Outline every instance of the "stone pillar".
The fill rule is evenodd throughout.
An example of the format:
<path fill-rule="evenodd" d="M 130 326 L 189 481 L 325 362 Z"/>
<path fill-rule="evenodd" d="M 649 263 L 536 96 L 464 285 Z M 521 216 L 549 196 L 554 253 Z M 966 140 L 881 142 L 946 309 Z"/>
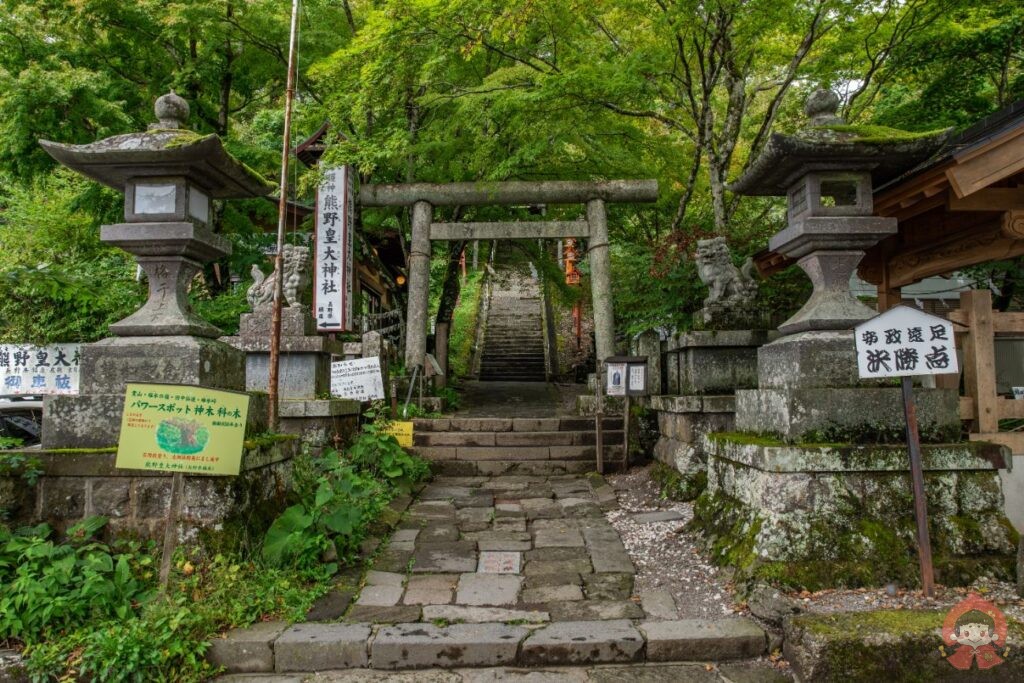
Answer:
<path fill-rule="evenodd" d="M 435 348 L 436 358 L 441 369 L 442 373 L 436 380 L 437 387 L 445 387 L 447 382 L 448 370 L 448 343 L 450 322 L 436 322 L 435 331 Z"/>
<path fill-rule="evenodd" d="M 637 355 L 648 357 L 648 393 L 652 395 L 659 395 L 663 392 L 662 360 L 660 334 L 655 330 L 648 330 L 637 336 Z"/>
<path fill-rule="evenodd" d="M 418 201 L 412 207 L 412 232 L 410 256 L 406 348 L 405 355 L 407 372 L 411 372 L 415 366 L 423 367 L 426 353 L 426 322 L 429 298 L 430 225 L 432 218 L 432 207 L 428 202 Z"/>
<path fill-rule="evenodd" d="M 473 240 L 472 257 L 472 268 L 474 272 L 479 270 L 479 240 Z"/>
<path fill-rule="evenodd" d="M 602 199 L 593 199 L 587 202 L 587 219 L 590 231 L 588 256 L 590 260 L 596 358 L 600 363 L 615 353 L 614 324 L 610 271 L 609 240 L 605 204 Z"/>

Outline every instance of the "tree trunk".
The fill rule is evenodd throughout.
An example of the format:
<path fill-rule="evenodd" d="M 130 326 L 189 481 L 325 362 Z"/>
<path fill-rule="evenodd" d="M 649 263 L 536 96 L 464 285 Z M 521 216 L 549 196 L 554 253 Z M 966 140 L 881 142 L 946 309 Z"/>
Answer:
<path fill-rule="evenodd" d="M 460 255 L 466 245 L 466 241 L 453 241 L 449 243 L 448 259 L 444 283 L 439 303 L 436 322 L 450 322 L 461 291 L 460 262 Z"/>

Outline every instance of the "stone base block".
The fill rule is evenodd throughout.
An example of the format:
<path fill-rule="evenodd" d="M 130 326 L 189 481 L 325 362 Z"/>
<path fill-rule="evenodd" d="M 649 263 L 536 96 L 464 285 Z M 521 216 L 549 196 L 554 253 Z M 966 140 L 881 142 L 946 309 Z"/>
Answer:
<path fill-rule="evenodd" d="M 124 401 L 124 392 L 116 394 L 66 395 L 48 396 L 44 398 L 44 405 L 41 443 L 44 449 L 72 449 L 116 447 L 119 439 Z M 246 432 L 249 436 L 267 431 L 267 395 L 256 393 L 250 395 Z"/>
<path fill-rule="evenodd" d="M 702 436 L 707 433 L 732 431 L 734 427 L 734 410 L 735 400 L 733 396 L 657 396 L 651 398 L 651 407 L 656 411 L 659 430 L 659 437 L 653 452 L 656 459 L 680 473 L 681 479 L 673 485 L 673 497 L 684 500 L 692 500 L 702 492 L 706 485 L 706 455 L 703 445 Z"/>
<path fill-rule="evenodd" d="M 597 398 L 592 395 L 579 395 L 576 400 L 577 414 L 581 416 L 586 416 L 590 417 L 596 415 Z M 624 400 L 620 397 L 604 397 L 603 402 L 603 414 L 608 416 L 613 415 L 622 415 L 624 406 Z"/>
<path fill-rule="evenodd" d="M 919 585 L 915 522 L 907 453 L 904 446 L 797 447 L 766 443 L 762 438 L 713 433 L 703 438 L 708 455 L 708 486 L 695 505 L 695 526 L 703 530 L 714 561 L 736 568 L 739 581 L 769 580 L 789 587 L 815 589 L 846 586 Z M 1009 579 L 1014 574 L 1018 536 L 1005 516 L 999 470 L 1010 458 L 1006 447 L 978 442 L 923 446 L 923 459 L 931 541 L 937 583 L 961 586 L 984 574 Z"/>
<path fill-rule="evenodd" d="M 1002 663 L 982 671 L 973 663 L 970 671 L 959 671 L 943 658 L 941 647 L 947 656 L 957 651 L 958 646 L 951 647 L 943 642 L 942 633 L 946 610 L 873 610 L 797 616 L 786 621 L 783 652 L 800 681 L 963 681 L 974 680 L 997 681 L 1018 681 L 1024 679 L 1024 659 L 1016 655 L 1024 645 L 1024 624 L 1008 616 L 1007 640 L 998 647 L 1000 656 L 1008 646 L 1010 654 Z"/>
<path fill-rule="evenodd" d="M 212 388 L 242 391 L 244 387 L 244 353 L 216 339 L 184 336 L 130 337 L 108 338 L 82 347 L 80 366 L 80 394 L 123 394 L 125 383 L 166 383 L 196 385 Z"/>
<path fill-rule="evenodd" d="M 741 330 L 697 331 L 680 335 L 677 354 L 678 364 L 678 394 L 712 394 L 731 393 L 737 389 L 753 388 L 758 387 L 757 348 L 765 344 L 775 335 L 765 331 Z"/>
<path fill-rule="evenodd" d="M 316 448 L 335 443 L 335 436 L 340 444 L 347 441 L 357 428 L 360 405 L 357 401 L 345 399 L 320 399 L 318 400 L 282 400 L 279 405 L 280 429 L 282 433 L 297 435 L 304 442 Z"/>
<path fill-rule="evenodd" d="M 895 387 L 866 387 L 862 388 L 766 388 L 738 391 L 736 395 L 736 429 L 741 432 L 776 435 L 788 442 L 849 443 L 905 442 L 905 423 L 901 390 Z M 961 428 L 958 393 L 952 390 L 917 388 L 914 392 L 922 441 L 945 442 L 959 438 Z"/>
<path fill-rule="evenodd" d="M 858 376 L 853 331 L 811 331 L 783 337 L 761 347 L 757 352 L 758 388 L 801 388 L 869 386 L 872 382 L 862 382 Z"/>
<path fill-rule="evenodd" d="M 280 357 L 279 374 L 279 394 L 282 399 L 309 399 L 330 393 L 330 355 L 317 353 L 282 353 Z M 248 391 L 267 391 L 269 384 L 270 358 L 268 353 L 251 352 L 246 354 L 245 367 L 245 384 Z"/>
<path fill-rule="evenodd" d="M 281 336 L 311 336 L 316 334 L 315 324 L 308 306 L 283 306 L 281 313 Z M 240 315 L 239 336 L 257 339 L 269 339 L 272 325 L 272 308 L 269 304 L 248 313 Z"/>

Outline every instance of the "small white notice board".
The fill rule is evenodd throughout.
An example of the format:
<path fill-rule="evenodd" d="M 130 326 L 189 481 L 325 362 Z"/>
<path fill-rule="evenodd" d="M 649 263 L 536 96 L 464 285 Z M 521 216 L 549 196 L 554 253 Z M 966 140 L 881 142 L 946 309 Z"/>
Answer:
<path fill-rule="evenodd" d="M 378 357 L 356 359 L 332 362 L 331 371 L 331 392 L 333 396 L 361 401 L 384 399 L 385 397 L 380 361 Z"/>
<path fill-rule="evenodd" d="M 952 326 L 950 321 L 907 306 L 899 305 L 855 327 L 856 346 L 859 374 L 860 378 L 896 377 L 955 373 L 959 371 Z"/>

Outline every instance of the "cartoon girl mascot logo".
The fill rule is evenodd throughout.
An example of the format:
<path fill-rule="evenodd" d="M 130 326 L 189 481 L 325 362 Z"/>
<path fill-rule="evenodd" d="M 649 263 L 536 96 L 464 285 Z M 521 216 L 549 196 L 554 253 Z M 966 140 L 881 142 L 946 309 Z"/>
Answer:
<path fill-rule="evenodd" d="M 980 670 L 990 669 L 1002 663 L 1010 650 L 1006 647 L 1007 625 L 1004 615 L 995 605 L 982 599 L 979 595 L 971 593 L 968 597 L 953 607 L 946 616 L 943 626 L 942 634 L 945 645 L 940 648 L 942 654 L 955 669 L 966 671 L 976 666 Z M 953 648 L 951 652 L 947 652 L 946 647 Z M 999 648 L 1005 648 L 1000 656 Z"/>

